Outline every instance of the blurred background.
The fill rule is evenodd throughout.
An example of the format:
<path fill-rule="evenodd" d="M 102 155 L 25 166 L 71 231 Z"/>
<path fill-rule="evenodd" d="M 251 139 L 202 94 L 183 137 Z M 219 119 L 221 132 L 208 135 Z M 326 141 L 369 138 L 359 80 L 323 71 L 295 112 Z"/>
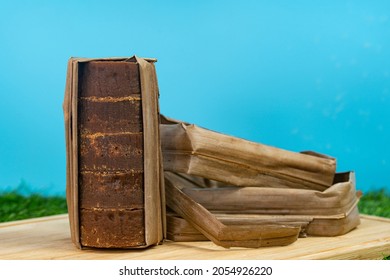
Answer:
<path fill-rule="evenodd" d="M 357 188 L 364 191 L 389 186 L 390 176 L 390 123 L 390 1 L 311 1 L 307 0 L 287 1 L 123 1 L 116 0 L 106 1 L 26 1 L 1 1 L 0 23 L 0 191 L 21 188 L 48 195 L 65 195 L 65 144 L 62 105 L 64 94 L 67 60 L 71 57 L 104 57 L 137 55 L 143 57 L 155 57 L 160 90 L 160 105 L 162 114 L 227 134 L 294 151 L 311 150 L 336 157 L 339 171 L 355 170 L 357 179 Z"/>

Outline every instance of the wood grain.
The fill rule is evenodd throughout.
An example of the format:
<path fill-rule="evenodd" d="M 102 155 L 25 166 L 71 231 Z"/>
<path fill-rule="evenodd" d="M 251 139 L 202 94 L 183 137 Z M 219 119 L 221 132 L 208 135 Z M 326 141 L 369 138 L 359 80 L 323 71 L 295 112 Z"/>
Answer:
<path fill-rule="evenodd" d="M 209 241 L 191 242 L 177 242 L 167 241 L 160 245 L 141 250 L 133 249 L 129 250 L 77 249 L 70 239 L 68 215 L 55 216 L 5 223 L 0 224 L 0 238 L 1 242 L 0 259 L 66 259 L 75 260 L 79 259 L 146 260 L 163 260 L 198 259 L 202 260 L 211 259 L 221 260 L 226 259 L 277 260 L 288 259 L 298 260 L 306 259 L 381 259 L 390 253 L 390 219 L 361 215 L 361 224 L 356 229 L 345 235 L 338 237 L 311 237 L 299 239 L 291 245 L 280 247 L 266 247 L 255 249 L 240 248 L 226 249 L 216 245 Z"/>

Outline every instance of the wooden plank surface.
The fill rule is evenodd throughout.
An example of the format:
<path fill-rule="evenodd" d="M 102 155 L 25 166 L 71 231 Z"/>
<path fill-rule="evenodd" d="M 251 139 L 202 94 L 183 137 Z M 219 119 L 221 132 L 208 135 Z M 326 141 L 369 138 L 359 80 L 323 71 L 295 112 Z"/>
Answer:
<path fill-rule="evenodd" d="M 290 245 L 282 247 L 273 247 L 254 249 L 237 248 L 225 249 L 207 241 L 201 242 L 175 242 L 167 241 L 162 245 L 156 246 L 146 249 L 118 250 L 96 249 L 79 250 L 71 243 L 67 214 L 0 224 L 0 259 L 127 259 L 147 259 L 152 260 L 165 259 L 169 260 L 176 259 L 216 259 L 220 260 L 225 259 L 309 259 L 381 259 L 385 256 L 390 255 L 390 219 L 362 215 L 361 224 L 358 228 L 345 235 L 337 237 L 315 237 L 301 238 L 296 242 Z"/>

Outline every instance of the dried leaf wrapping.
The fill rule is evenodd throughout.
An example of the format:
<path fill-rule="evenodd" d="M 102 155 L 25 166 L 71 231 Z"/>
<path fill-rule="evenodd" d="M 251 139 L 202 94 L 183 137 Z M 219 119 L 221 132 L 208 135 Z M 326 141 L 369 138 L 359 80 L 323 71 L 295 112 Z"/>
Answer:
<path fill-rule="evenodd" d="M 222 182 L 230 185 L 252 187 L 268 187 L 309 189 L 323 191 L 332 185 L 334 178 L 336 166 L 336 160 L 330 157 L 311 152 L 299 153 L 284 150 L 211 131 L 197 126 L 183 123 L 160 124 L 164 170 L 194 175 Z"/>

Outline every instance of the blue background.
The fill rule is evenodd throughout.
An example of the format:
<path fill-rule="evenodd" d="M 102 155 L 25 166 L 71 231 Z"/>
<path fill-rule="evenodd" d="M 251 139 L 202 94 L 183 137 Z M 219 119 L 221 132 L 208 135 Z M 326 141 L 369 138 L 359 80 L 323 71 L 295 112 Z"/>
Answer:
<path fill-rule="evenodd" d="M 161 98 L 161 112 L 169 116 L 232 135 L 293 151 L 312 150 L 336 157 L 338 161 L 338 171 L 356 170 L 358 189 L 366 190 L 390 185 L 390 145 L 390 1 L 155 1 L 24 1 L 1 1 L 0 17 L 0 189 L 11 189 L 21 184 L 28 184 L 33 190 L 48 194 L 65 194 L 65 148 L 62 104 L 64 93 L 67 60 L 72 56 L 91 57 L 128 56 L 154 57 L 158 59 L 157 68 Z"/>

